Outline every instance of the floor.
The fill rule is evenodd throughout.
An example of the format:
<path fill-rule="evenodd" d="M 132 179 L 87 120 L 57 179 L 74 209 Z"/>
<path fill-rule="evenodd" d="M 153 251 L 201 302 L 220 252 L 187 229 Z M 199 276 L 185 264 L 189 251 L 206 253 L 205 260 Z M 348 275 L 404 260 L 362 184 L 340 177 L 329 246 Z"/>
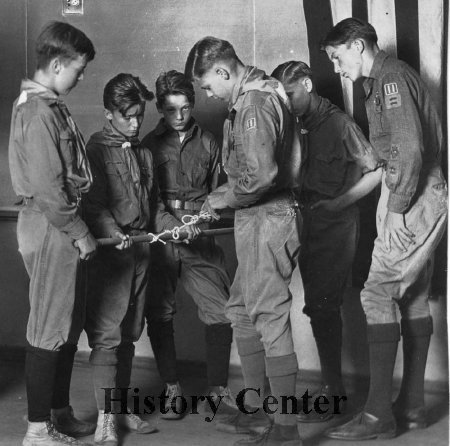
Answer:
<path fill-rule="evenodd" d="M 213 423 L 205 422 L 205 414 L 187 414 L 182 420 L 174 421 L 161 420 L 156 413 L 143 416 L 157 424 L 158 432 L 149 435 L 123 434 L 122 446 L 145 445 L 172 446 L 176 445 L 191 446 L 220 446 L 231 445 L 240 437 L 215 431 Z M 11 446 L 20 445 L 26 429 L 26 398 L 23 374 L 23 361 L 2 361 L 0 365 L 0 446 Z M 426 430 L 402 432 L 395 439 L 360 442 L 349 442 L 354 446 L 370 446 L 381 444 L 388 446 L 448 446 L 449 440 L 448 392 L 427 393 L 426 401 L 429 412 L 430 425 Z M 95 421 L 96 417 L 95 405 L 91 385 L 91 372 L 83 354 L 77 354 L 77 361 L 74 369 L 71 394 L 72 404 L 78 417 Z M 344 442 L 328 439 L 320 434 L 328 427 L 346 421 L 357 408 L 363 403 L 366 384 L 345 383 L 350 391 L 350 414 L 333 420 L 328 423 L 299 425 L 304 446 L 343 446 Z M 131 392 L 131 396 L 139 396 L 140 408 L 144 406 L 144 396 L 158 396 L 163 388 L 152 360 L 138 358 L 132 379 L 132 386 L 138 388 L 139 392 Z M 184 363 L 181 368 L 181 381 L 185 395 L 202 395 L 204 391 L 205 377 L 202 364 Z M 230 382 L 230 386 L 236 394 L 244 386 L 239 370 L 233 370 Z M 305 387 L 305 383 L 298 382 L 298 390 Z M 87 442 L 93 442 L 93 437 L 85 437 Z"/>

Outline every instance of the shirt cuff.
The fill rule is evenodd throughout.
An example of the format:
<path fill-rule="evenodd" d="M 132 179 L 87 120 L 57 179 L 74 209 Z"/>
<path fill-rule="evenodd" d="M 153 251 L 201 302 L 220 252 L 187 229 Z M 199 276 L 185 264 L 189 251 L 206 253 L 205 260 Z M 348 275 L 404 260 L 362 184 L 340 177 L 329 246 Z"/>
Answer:
<path fill-rule="evenodd" d="M 85 222 L 77 215 L 70 223 L 63 228 L 61 228 L 61 231 L 66 233 L 70 238 L 74 240 L 78 240 L 83 238 L 90 232 Z"/>
<path fill-rule="evenodd" d="M 229 189 L 224 195 L 224 200 L 228 207 L 232 208 L 233 209 L 238 209 L 242 207 L 242 206 L 236 197 L 232 189 Z"/>
<path fill-rule="evenodd" d="M 404 195 L 400 195 L 393 192 L 390 192 L 387 205 L 388 210 L 395 213 L 405 213 L 409 207 L 411 199 L 410 197 Z"/>

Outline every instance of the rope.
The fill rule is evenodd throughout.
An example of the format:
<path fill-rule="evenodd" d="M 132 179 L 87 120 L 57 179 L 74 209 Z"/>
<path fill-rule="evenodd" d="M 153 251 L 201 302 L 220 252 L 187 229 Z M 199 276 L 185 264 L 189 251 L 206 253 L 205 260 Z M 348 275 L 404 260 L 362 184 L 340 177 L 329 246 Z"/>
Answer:
<path fill-rule="evenodd" d="M 180 236 L 180 231 L 189 226 L 197 224 L 203 221 L 210 221 L 212 217 L 210 213 L 206 211 L 202 211 L 197 215 L 187 215 L 182 216 L 181 220 L 184 225 L 174 227 L 172 230 L 166 230 L 158 234 L 148 233 L 148 236 L 153 237 L 149 243 L 162 242 L 160 243 L 166 244 L 166 242 L 160 239 L 161 235 L 170 234 L 173 240 L 178 240 Z"/>

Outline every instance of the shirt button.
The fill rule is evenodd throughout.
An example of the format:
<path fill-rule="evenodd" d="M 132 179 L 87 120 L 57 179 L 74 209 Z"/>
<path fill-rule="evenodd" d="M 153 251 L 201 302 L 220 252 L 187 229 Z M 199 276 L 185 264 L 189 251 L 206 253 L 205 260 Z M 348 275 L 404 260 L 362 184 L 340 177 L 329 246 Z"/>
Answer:
<path fill-rule="evenodd" d="M 394 167 L 390 167 L 389 171 L 391 174 L 395 174 L 396 172 L 396 168 Z"/>

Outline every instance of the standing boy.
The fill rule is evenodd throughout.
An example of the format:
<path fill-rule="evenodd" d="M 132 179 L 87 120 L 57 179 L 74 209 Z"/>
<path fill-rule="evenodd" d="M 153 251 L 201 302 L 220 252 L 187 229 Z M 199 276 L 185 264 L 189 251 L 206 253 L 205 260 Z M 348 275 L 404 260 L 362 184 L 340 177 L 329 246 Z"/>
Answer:
<path fill-rule="evenodd" d="M 422 428 L 426 426 L 424 399 L 424 375 L 432 327 L 428 298 L 432 271 L 433 253 L 444 232 L 447 218 L 447 186 L 441 170 L 442 136 L 441 124 L 437 111 L 423 82 L 415 71 L 405 63 L 389 56 L 378 48 L 376 31 L 370 24 L 350 17 L 338 23 L 326 36 L 323 46 L 338 73 L 354 82 L 363 76 L 371 143 L 378 156 L 386 162 L 377 214 L 378 236 L 375 243 L 369 275 L 361 295 L 362 305 L 366 315 L 370 366 L 370 389 L 363 411 L 348 423 L 328 431 L 329 437 L 345 440 L 362 440 L 376 438 L 389 438 L 395 436 L 397 423 L 409 428 Z M 392 378 L 400 332 L 400 325 L 397 321 L 396 310 L 397 305 L 401 314 L 401 331 L 403 337 L 404 369 L 400 393 L 392 407 Z"/>
<path fill-rule="evenodd" d="M 313 394 L 312 401 L 321 395 L 331 400 L 333 395 L 345 395 L 341 372 L 342 322 L 340 311 L 359 236 L 359 214 L 355 201 L 371 191 L 381 180 L 381 163 L 377 162 L 372 148 L 360 129 L 351 118 L 328 100 L 318 95 L 314 86 L 312 70 L 302 61 L 289 61 L 277 67 L 271 75 L 281 81 L 290 100 L 296 116 L 300 119 L 299 130 L 303 135 L 304 163 L 300 201 L 303 219 L 299 264 L 304 285 L 305 305 L 303 312 L 309 316 L 320 359 L 322 378 L 321 388 Z M 333 411 L 322 413 L 312 410 L 308 413 L 299 412 L 298 419 L 303 422 L 323 422 L 333 417 Z"/>
<path fill-rule="evenodd" d="M 229 114 L 224 127 L 223 162 L 229 181 L 209 195 L 203 207 L 216 216 L 215 209 L 235 208 L 235 236 L 238 265 L 227 308 L 227 315 L 233 324 L 246 389 L 256 389 L 246 393 L 247 410 L 217 423 L 217 429 L 235 433 L 258 432 L 260 436 L 239 441 L 235 444 L 272 445 L 297 445 L 301 443 L 297 429 L 295 415 L 276 412 L 274 427 L 262 408 L 266 370 L 272 394 L 280 401 L 280 396 L 294 396 L 298 364 L 293 344 L 290 321 L 291 294 L 288 288 L 299 250 L 299 242 L 295 201 L 291 190 L 297 185 L 300 160 L 300 147 L 296 137 L 294 116 L 287 107 L 287 98 L 280 83 L 254 67 L 243 65 L 229 42 L 213 37 L 205 37 L 196 43 L 189 53 L 185 70 L 187 76 L 196 80 L 209 96 L 228 102 Z"/>
<path fill-rule="evenodd" d="M 201 238 L 187 245 L 170 243 L 152 246 L 152 255 L 155 259 L 151 267 L 151 278 L 152 286 L 149 290 L 147 319 L 148 333 L 160 374 L 166 385 L 166 413 L 161 414 L 164 419 L 175 419 L 181 417 L 180 411 L 171 409 L 172 404 L 181 404 L 181 388 L 178 382 L 173 324 L 173 317 L 175 313 L 175 296 L 178 280 L 192 297 L 198 308 L 199 319 L 206 324 L 205 330 L 208 395 L 221 398 L 219 409 L 223 414 L 237 409 L 227 384 L 232 335 L 231 325 L 225 314 L 225 306 L 228 300 L 230 283 L 225 265 L 223 252 L 215 243 L 213 238 Z M 161 195 L 167 210 L 179 220 L 185 215 L 198 215 L 207 195 L 217 187 L 219 171 L 219 147 L 212 134 L 199 126 L 191 115 L 196 98 L 192 82 L 179 72 L 170 71 L 160 75 L 156 82 L 157 109 L 163 116 L 155 129 L 144 138 L 142 143 L 152 151 Z M 201 228 L 207 228 L 208 224 L 202 224 Z"/>
<path fill-rule="evenodd" d="M 63 434 L 77 436 L 91 434 L 96 426 L 75 419 L 69 403 L 69 390 L 77 339 L 82 328 L 83 297 L 76 292 L 83 288 L 77 280 L 81 270 L 80 260 L 88 260 L 96 250 L 96 243 L 80 214 L 81 195 L 89 191 L 92 178 L 82 137 L 60 96 L 68 94 L 82 78 L 87 63 L 94 58 L 95 52 L 92 43 L 85 34 L 67 23 L 53 22 L 44 28 L 36 42 L 37 67 L 33 79 L 22 82 L 20 95 L 13 107 L 9 148 L 10 169 L 14 190 L 23 200 L 23 206 L 19 214 L 17 229 L 19 248 L 30 279 L 30 311 L 27 329 L 27 347 L 25 373 L 28 403 L 28 429 L 23 442 L 23 446 L 42 445 L 56 446 L 85 444 Z"/>
<path fill-rule="evenodd" d="M 144 117 L 146 101 L 153 99 L 153 95 L 138 78 L 130 74 L 121 73 L 110 80 L 104 88 L 103 101 L 107 120 L 103 130 L 92 135 L 87 145 L 87 151 L 94 177 L 93 185 L 87 197 L 86 215 L 95 237 L 117 237 L 122 239 L 122 243 L 114 249 L 103 248 L 89 270 L 89 296 L 87 308 L 86 330 L 92 350 L 90 360 L 93 369 L 94 389 L 99 413 L 95 438 L 96 444 L 118 445 L 115 419 L 125 428 L 143 434 L 154 432 L 155 427 L 128 410 L 123 414 L 124 403 L 110 412 L 105 400 L 112 396 L 125 402 L 130 382 L 135 343 L 140 337 L 144 324 L 144 311 L 148 280 L 149 244 L 132 244 L 129 237 L 173 228 L 183 224 L 165 211 L 159 196 L 151 153 L 141 145 L 138 136 Z M 189 239 L 199 232 L 197 228 L 188 227 Z M 113 388 L 117 388 L 117 393 L 107 393 Z"/>

